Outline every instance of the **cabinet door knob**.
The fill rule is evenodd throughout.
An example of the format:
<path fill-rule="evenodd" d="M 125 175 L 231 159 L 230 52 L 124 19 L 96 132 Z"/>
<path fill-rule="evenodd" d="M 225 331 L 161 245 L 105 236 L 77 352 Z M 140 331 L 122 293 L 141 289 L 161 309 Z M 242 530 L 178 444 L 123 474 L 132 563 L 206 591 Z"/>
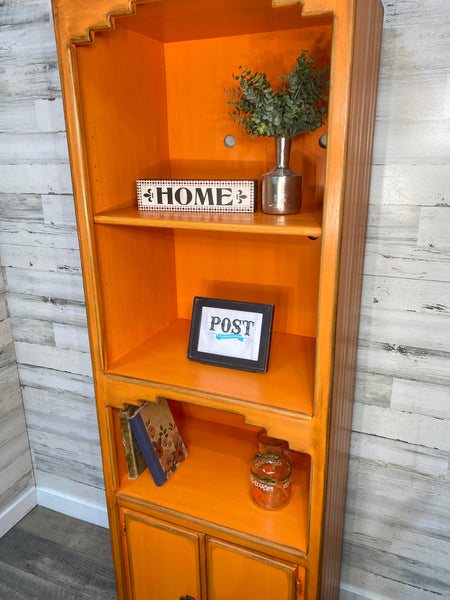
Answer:
<path fill-rule="evenodd" d="M 191 596 L 187 595 L 187 596 L 180 597 L 180 600 L 194 600 L 196 599 Z"/>

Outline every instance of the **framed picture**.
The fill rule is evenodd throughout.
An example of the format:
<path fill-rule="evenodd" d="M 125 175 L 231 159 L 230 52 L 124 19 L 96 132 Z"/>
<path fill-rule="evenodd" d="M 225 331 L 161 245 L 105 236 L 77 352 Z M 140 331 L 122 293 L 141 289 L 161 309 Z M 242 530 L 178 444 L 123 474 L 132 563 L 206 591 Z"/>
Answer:
<path fill-rule="evenodd" d="M 255 372 L 267 372 L 274 309 L 273 305 L 226 300 L 201 297 L 194 297 L 193 307 L 188 352 L 188 359 L 214 365 Z"/>

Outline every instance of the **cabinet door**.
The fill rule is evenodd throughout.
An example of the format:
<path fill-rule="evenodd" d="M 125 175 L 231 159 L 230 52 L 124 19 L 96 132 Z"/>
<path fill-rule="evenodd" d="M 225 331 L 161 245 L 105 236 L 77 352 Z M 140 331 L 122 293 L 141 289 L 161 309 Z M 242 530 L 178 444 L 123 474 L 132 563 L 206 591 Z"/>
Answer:
<path fill-rule="evenodd" d="M 181 597 L 189 596 L 197 600 L 201 600 L 200 553 L 200 535 L 190 531 L 136 514 L 125 511 L 124 516 L 126 539 L 126 550 L 128 555 L 129 573 L 132 600 L 177 600 Z"/>
<path fill-rule="evenodd" d="M 208 600 L 236 600 L 240 599 L 251 600 L 296 600 L 303 597 L 303 577 L 299 581 L 299 566 L 281 561 L 271 559 L 262 555 L 213 539 L 209 539 L 207 545 L 207 560 Z"/>

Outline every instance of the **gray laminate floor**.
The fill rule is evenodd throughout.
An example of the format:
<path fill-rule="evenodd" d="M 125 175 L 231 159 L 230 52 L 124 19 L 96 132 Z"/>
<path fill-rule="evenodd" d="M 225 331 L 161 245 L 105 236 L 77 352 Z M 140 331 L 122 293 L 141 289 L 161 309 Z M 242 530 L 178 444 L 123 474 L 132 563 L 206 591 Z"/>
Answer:
<path fill-rule="evenodd" d="M 10 531 L 0 539 L 0 600 L 117 600 L 108 530 L 60 514 L 41 507 L 36 507 Z"/>

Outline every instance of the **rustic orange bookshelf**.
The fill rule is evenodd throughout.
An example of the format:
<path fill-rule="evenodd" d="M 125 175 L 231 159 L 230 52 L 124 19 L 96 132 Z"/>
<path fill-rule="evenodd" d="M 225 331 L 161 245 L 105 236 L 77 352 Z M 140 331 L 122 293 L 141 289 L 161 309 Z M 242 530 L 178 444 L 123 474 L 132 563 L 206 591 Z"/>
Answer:
<path fill-rule="evenodd" d="M 340 567 L 364 249 L 383 9 L 379 0 L 81 0 L 52 0 L 81 252 L 111 538 L 120 600 L 169 600 L 192 597 L 196 600 L 273 599 L 333 600 L 338 598 Z M 303 48 L 315 53 L 319 66 L 330 64 L 330 97 L 328 122 L 319 131 L 293 139 L 291 167 L 303 175 L 303 205 L 300 214 L 288 215 L 148 212 L 137 209 L 136 186 L 137 179 L 258 179 L 274 165 L 274 140 L 244 136 L 229 116 L 224 90 L 234 84 L 231 75 L 241 64 L 266 73 L 271 81 L 290 70 Z M 275 308 L 268 372 L 252 373 L 198 363 L 186 359 L 193 298 L 197 296 L 273 304 Z M 136 480 L 128 477 L 119 422 L 119 409 L 165 398 L 172 404 L 190 455 L 165 486 L 156 487 L 147 468 Z M 292 500 L 277 511 L 264 511 L 251 502 L 248 492 L 249 463 L 257 448 L 256 433 L 261 428 L 289 442 L 294 472 Z M 223 144 L 226 135 L 233 135 L 237 143 L 231 148 Z M 327 133 L 326 150 L 318 141 Z"/>

